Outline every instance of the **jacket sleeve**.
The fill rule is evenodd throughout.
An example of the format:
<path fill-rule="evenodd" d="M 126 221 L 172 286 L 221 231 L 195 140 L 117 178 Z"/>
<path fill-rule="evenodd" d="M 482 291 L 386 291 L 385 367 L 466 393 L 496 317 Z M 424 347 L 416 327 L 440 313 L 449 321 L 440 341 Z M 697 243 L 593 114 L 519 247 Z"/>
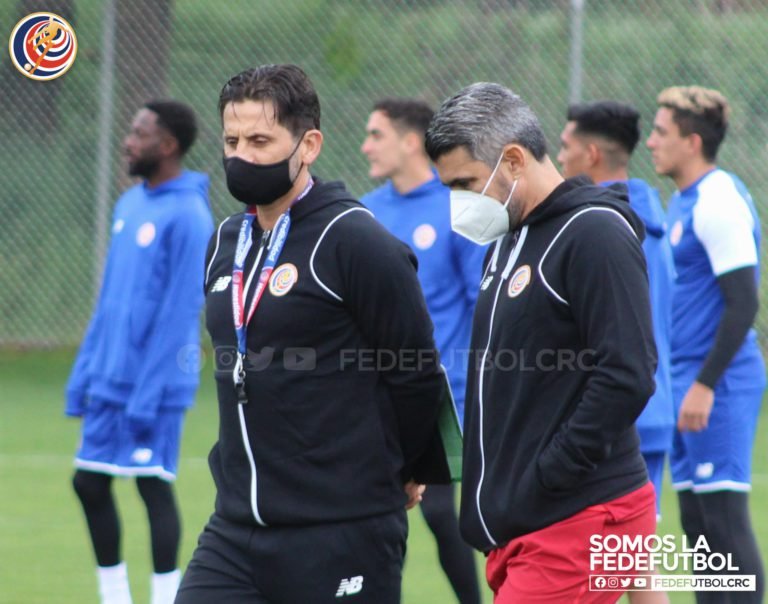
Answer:
<path fill-rule="evenodd" d="M 78 418 L 84 414 L 87 404 L 86 399 L 91 380 L 91 364 L 98 341 L 101 336 L 102 325 L 100 320 L 101 306 L 101 299 L 103 295 L 103 286 L 102 286 L 82 342 L 80 346 L 71 372 L 65 388 L 65 415 Z M 112 218 L 113 222 L 121 210 L 125 197 L 121 197 L 117 202 L 114 209 Z M 110 269 L 110 258 L 108 254 L 102 277 L 102 282 L 107 282 Z"/>
<path fill-rule="evenodd" d="M 170 383 L 192 383 L 187 373 L 198 370 L 197 363 L 189 363 L 187 355 L 193 355 L 197 352 L 185 349 L 191 344 L 189 334 L 199 328 L 200 312 L 203 301 L 201 286 L 204 280 L 205 256 L 213 226 L 209 213 L 191 210 L 180 213 L 170 229 L 167 278 L 163 288 L 163 296 L 150 329 L 144 349 L 146 353 L 132 393 L 126 404 L 126 417 L 135 426 L 147 427 L 154 419 L 161 402 L 164 388 Z"/>
<path fill-rule="evenodd" d="M 655 389 L 656 350 L 653 336 L 646 265 L 640 242 L 628 223 L 612 211 L 593 211 L 579 217 L 570 228 L 569 237 L 562 243 L 564 250 L 560 262 L 541 267 L 561 284 L 562 297 L 577 324 L 584 350 L 590 352 L 591 367 L 584 390 L 571 415 L 560 427 L 538 460 L 539 475 L 544 486 L 553 489 L 566 489 L 575 485 L 610 453 L 612 446 L 634 424 Z"/>
<path fill-rule="evenodd" d="M 428 471 L 422 474 L 418 468 L 424 459 L 435 460 L 437 419 L 445 384 L 445 380 L 433 338 L 433 327 L 416 273 L 416 258 L 408 247 L 391 235 L 366 212 L 356 211 L 339 232 L 345 243 L 337 247 L 337 264 L 343 267 L 343 301 L 355 319 L 367 345 L 383 354 L 381 358 L 395 359 L 379 367 L 379 374 L 389 392 L 398 431 L 398 439 L 404 460 L 404 467 L 401 474 L 404 481 L 414 478 L 429 483 Z"/>
<path fill-rule="evenodd" d="M 90 382 L 90 367 L 96 343 L 99 320 L 99 307 L 97 303 L 76 357 L 72 370 L 65 388 L 65 415 L 78 418 L 84 414 L 87 404 L 86 397 Z"/>

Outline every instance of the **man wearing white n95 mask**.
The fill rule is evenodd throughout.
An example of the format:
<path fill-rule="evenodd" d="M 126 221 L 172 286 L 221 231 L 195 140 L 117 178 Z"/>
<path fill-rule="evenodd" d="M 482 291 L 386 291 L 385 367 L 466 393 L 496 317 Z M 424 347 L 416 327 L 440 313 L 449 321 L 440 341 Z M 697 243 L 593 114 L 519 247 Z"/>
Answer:
<path fill-rule="evenodd" d="M 495 241 L 486 266 L 474 316 L 465 411 L 464 464 L 460 526 L 464 539 L 488 555 L 486 574 L 497 604 L 517 602 L 558 603 L 568 601 L 615 602 L 618 592 L 590 592 L 590 574 L 609 574 L 612 569 L 590 566 L 589 543 L 591 535 L 646 536 L 655 532 L 654 494 L 639 449 L 639 440 L 634 423 L 653 391 L 656 359 L 645 262 L 642 250 L 643 226 L 619 191 L 593 186 L 583 179 L 563 180 L 547 155 L 544 137 L 535 115 L 519 97 L 499 84 L 479 83 L 464 89 L 443 103 L 427 132 L 426 147 L 443 183 L 451 187 L 452 228 L 475 241 Z"/>
<path fill-rule="evenodd" d="M 467 190 L 455 190 L 450 193 L 452 229 L 478 244 L 487 244 L 506 234 L 510 229 L 510 213 L 513 213 L 513 222 L 517 223 L 520 219 L 520 207 L 516 205 L 510 208 L 510 202 L 518 181 L 514 181 L 507 197 L 503 204 L 499 205 L 494 199 L 485 194 L 499 168 L 503 156 L 500 156 L 482 191 L 478 193 Z"/>

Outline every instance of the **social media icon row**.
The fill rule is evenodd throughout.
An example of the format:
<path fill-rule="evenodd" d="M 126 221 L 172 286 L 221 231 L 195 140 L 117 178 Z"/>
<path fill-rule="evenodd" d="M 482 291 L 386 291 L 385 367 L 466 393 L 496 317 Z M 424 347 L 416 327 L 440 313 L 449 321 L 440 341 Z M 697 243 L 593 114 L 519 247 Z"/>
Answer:
<path fill-rule="evenodd" d="M 634 589 L 647 589 L 649 586 L 648 578 L 644 576 L 629 576 L 612 575 L 608 576 L 595 576 L 591 577 L 591 589 L 599 591 L 622 591 Z"/>

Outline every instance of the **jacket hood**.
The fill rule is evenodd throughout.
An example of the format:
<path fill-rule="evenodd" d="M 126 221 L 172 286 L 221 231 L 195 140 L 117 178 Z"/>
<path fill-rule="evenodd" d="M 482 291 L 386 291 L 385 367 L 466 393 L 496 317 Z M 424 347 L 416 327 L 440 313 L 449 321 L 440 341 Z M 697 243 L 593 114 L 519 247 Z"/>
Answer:
<path fill-rule="evenodd" d="M 339 181 L 324 181 L 317 177 L 313 177 L 314 181 L 314 185 L 305 198 L 294 205 L 291 211 L 291 215 L 292 219 L 297 220 L 322 209 L 329 205 L 342 201 L 361 207 L 365 207 L 360 202 L 355 199 L 347 190 L 343 182 Z"/>
<path fill-rule="evenodd" d="M 586 177 L 580 176 L 573 178 L 567 179 L 555 188 L 546 199 L 542 202 L 522 221 L 522 225 L 531 225 L 548 220 L 569 212 L 582 208 L 597 206 L 609 207 L 622 215 L 632 227 L 641 241 L 645 235 L 645 229 L 642 221 L 630 208 L 627 186 L 622 183 L 617 183 L 608 187 L 602 187 L 594 184 Z"/>
<path fill-rule="evenodd" d="M 641 179 L 632 178 L 626 183 L 629 193 L 630 206 L 633 210 L 642 220 L 649 236 L 656 238 L 660 238 L 664 236 L 667 230 L 665 222 L 666 218 L 662 209 L 657 190 Z"/>
<path fill-rule="evenodd" d="M 207 200 L 207 193 L 209 186 L 209 178 L 206 174 L 187 170 L 183 170 L 181 174 L 177 177 L 162 183 L 156 187 L 152 188 L 148 187 L 145 181 L 142 185 L 147 196 L 153 196 L 167 193 L 168 192 L 194 192 L 198 193 Z"/>

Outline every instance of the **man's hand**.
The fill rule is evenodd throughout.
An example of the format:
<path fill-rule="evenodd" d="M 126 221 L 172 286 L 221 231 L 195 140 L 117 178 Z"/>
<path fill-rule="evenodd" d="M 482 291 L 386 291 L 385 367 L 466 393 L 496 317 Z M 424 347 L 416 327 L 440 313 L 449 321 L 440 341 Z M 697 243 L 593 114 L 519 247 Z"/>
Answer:
<path fill-rule="evenodd" d="M 408 501 L 406 504 L 406 510 L 410 510 L 422 501 L 422 495 L 425 490 L 425 485 L 419 484 L 412 480 L 410 480 L 404 485 L 404 489 L 408 497 Z"/>
<path fill-rule="evenodd" d="M 694 381 L 684 397 L 680 409 L 677 426 L 681 432 L 688 431 L 697 432 L 707 428 L 709 418 L 714 402 L 714 391 L 710 388 L 698 382 Z"/>
<path fill-rule="evenodd" d="M 88 397 L 83 390 L 67 390 L 65 396 L 65 415 L 69 417 L 80 418 L 84 416 L 87 407 L 89 403 Z"/>

